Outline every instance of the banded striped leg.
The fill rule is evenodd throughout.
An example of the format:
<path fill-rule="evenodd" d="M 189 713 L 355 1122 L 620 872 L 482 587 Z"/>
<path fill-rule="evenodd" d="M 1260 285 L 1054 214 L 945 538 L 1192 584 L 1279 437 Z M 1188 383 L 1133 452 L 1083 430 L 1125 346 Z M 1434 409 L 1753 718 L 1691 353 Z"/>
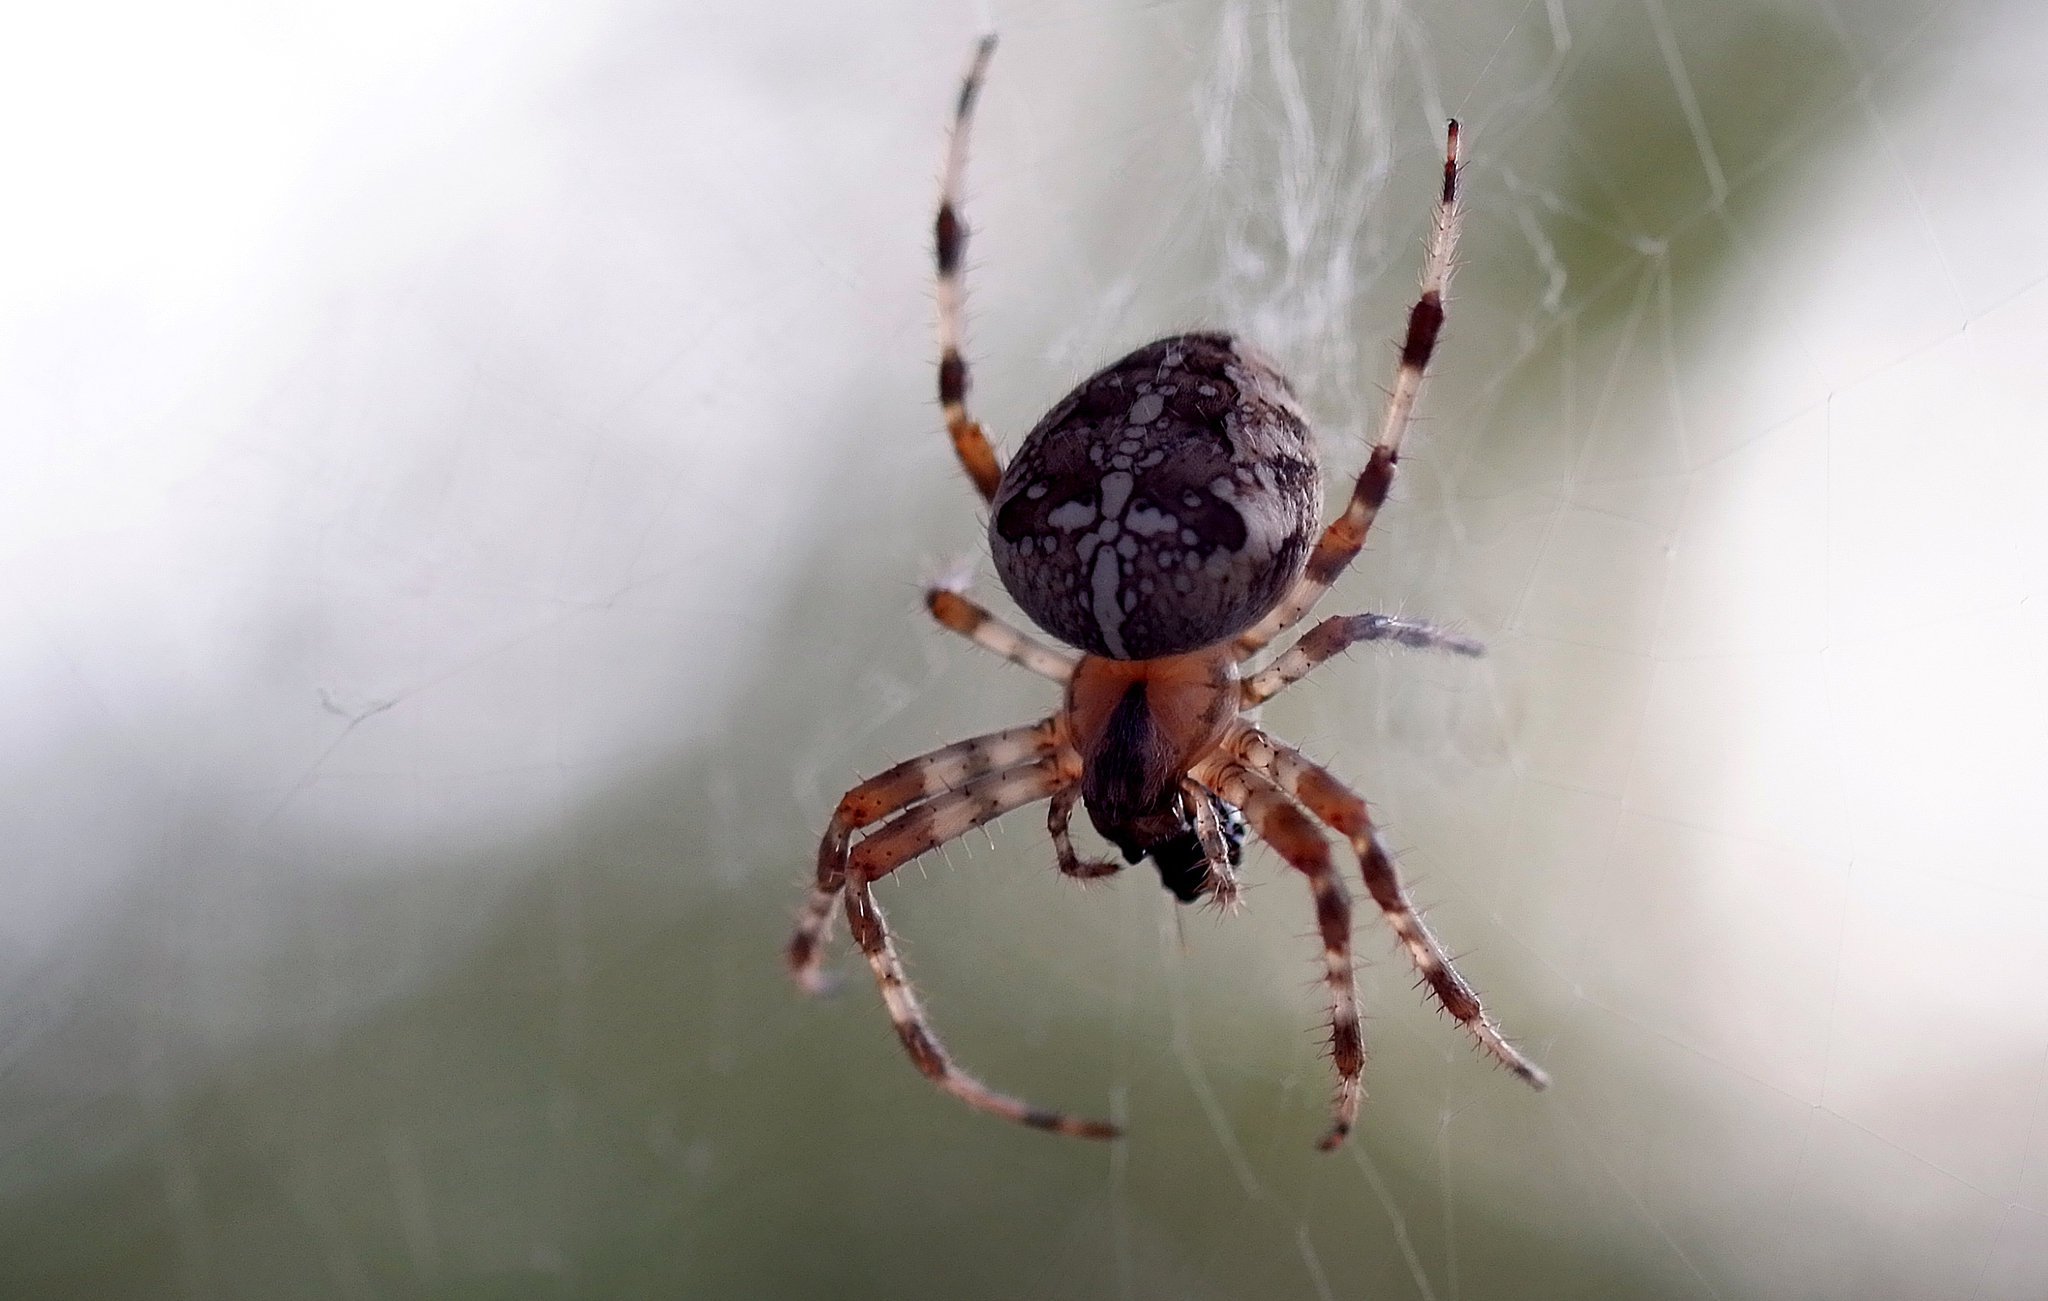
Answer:
<path fill-rule="evenodd" d="M 1306 675 L 1327 660 L 1361 642 L 1390 641 L 1412 649 L 1444 650 L 1474 658 L 1486 653 L 1482 642 L 1420 621 L 1370 613 L 1351 616 L 1333 616 L 1321 622 L 1263 670 L 1243 680 L 1240 688 L 1242 708 L 1249 708 L 1267 700 Z"/>
<path fill-rule="evenodd" d="M 847 869 L 847 915 L 853 938 L 868 959 L 901 1042 L 918 1069 L 947 1092 L 974 1107 L 1037 1129 L 1086 1138 L 1116 1138 L 1121 1131 L 1107 1122 L 1081 1119 L 1040 1108 L 993 1090 L 955 1065 L 935 1034 L 905 974 L 880 909 L 871 892 L 871 883 L 913 858 L 1009 811 L 1053 794 L 1075 780 L 1074 764 L 1068 755 L 1055 754 L 1035 763 L 984 776 L 909 810 L 865 839 L 853 850 Z"/>
<path fill-rule="evenodd" d="M 1404 436 L 1445 316 L 1443 297 L 1450 273 L 1458 232 L 1457 188 L 1459 125 L 1455 120 L 1449 123 L 1441 193 L 1435 210 L 1418 299 L 1412 307 L 1396 377 L 1374 447 L 1344 512 L 1328 526 L 1308 559 L 1304 573 L 1293 588 L 1265 618 L 1237 638 L 1235 648 L 1239 658 L 1249 657 L 1307 614 L 1361 550 L 1367 534 L 1390 489 Z"/>
<path fill-rule="evenodd" d="M 1187 801 L 1196 835 L 1202 847 L 1208 871 L 1206 892 L 1209 902 L 1220 911 L 1229 912 L 1239 903 L 1240 885 L 1231 861 L 1230 850 L 1211 793 L 1191 777 L 1182 781 L 1183 798 Z"/>
<path fill-rule="evenodd" d="M 1328 844 L 1318 829 L 1273 782 L 1239 763 L 1214 759 L 1197 768 L 1198 779 L 1239 808 L 1259 835 L 1309 880 L 1323 947 L 1325 978 L 1331 1009 L 1332 1059 L 1339 1078 L 1333 1106 L 1333 1125 L 1318 1146 L 1327 1151 L 1341 1144 L 1351 1131 L 1363 1093 L 1360 1077 L 1365 1055 L 1350 947 L 1351 907 L 1348 893 L 1332 862 Z"/>
<path fill-rule="evenodd" d="M 787 960 L 795 980 L 809 993 L 822 993 L 831 987 L 821 968 L 835 903 L 845 884 L 851 833 L 914 804 L 939 796 L 975 778 L 1042 757 L 1057 748 L 1059 731 L 1054 719 L 1049 718 L 1033 724 L 968 739 L 903 762 L 854 787 L 843 796 L 820 842 L 814 887 L 801 912 L 787 948 Z"/>
<path fill-rule="evenodd" d="M 1124 864 L 1109 859 L 1081 860 L 1075 852 L 1070 835 L 1071 811 L 1079 796 L 1079 785 L 1062 786 L 1052 797 L 1048 817 L 1048 831 L 1054 847 L 1059 871 L 1064 875 L 1085 882 L 1105 878 L 1121 871 Z"/>
<path fill-rule="evenodd" d="M 927 608 L 939 623 L 1003 658 L 1058 683 L 1065 684 L 1071 677 L 1075 663 L 1073 658 L 1046 646 L 1004 622 L 959 592 L 946 587 L 931 587 L 926 594 Z"/>
<path fill-rule="evenodd" d="M 1483 1050 L 1533 1088 L 1547 1088 L 1548 1076 L 1502 1036 L 1487 1014 L 1476 992 L 1465 982 L 1407 898 L 1394 863 L 1381 844 L 1368 815 L 1365 801 L 1323 768 L 1257 729 L 1247 728 L 1233 738 L 1231 748 L 1247 767 L 1266 774 L 1314 815 L 1348 839 L 1360 861 L 1367 887 L 1422 977 L 1445 1010 L 1470 1032 Z"/>
<path fill-rule="evenodd" d="M 975 105 L 997 39 L 991 33 L 978 40 L 960 88 L 946 152 L 935 229 L 937 340 L 940 353 L 939 396 L 951 439 L 965 471 L 984 499 L 992 502 L 1001 477 L 1001 465 L 981 426 L 970 417 L 966 403 L 969 375 L 961 350 L 962 263 L 969 231 L 959 216 L 970 126 Z"/>

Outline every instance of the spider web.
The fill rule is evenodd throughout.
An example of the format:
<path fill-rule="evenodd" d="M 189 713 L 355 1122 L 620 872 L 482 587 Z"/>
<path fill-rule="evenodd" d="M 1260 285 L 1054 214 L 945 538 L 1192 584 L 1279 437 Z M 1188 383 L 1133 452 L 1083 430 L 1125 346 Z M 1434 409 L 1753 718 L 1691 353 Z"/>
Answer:
<path fill-rule="evenodd" d="M 2048 1283 L 2048 906 L 2034 806 L 2047 774 L 2036 413 L 2044 407 L 2044 20 L 2026 4 L 1795 0 L 1266 5 L 1007 5 L 969 173 L 974 403 L 1010 445 L 1055 395 L 1110 355 L 1174 329 L 1223 323 L 1281 357 L 1317 418 L 1333 477 L 1358 468 L 1414 281 L 1444 118 L 1467 124 L 1466 221 L 1448 328 L 1390 508 L 1327 608 L 1416 613 L 1485 638 L 1482 663 L 1357 653 L 1274 701 L 1266 721 L 1367 794 L 1463 970 L 1558 1083 L 1538 1096 L 1487 1066 L 1421 998 L 1372 917 L 1359 926 L 1372 1098 L 1346 1151 L 1314 1154 L 1328 1093 L 1306 892 L 1257 850 L 1243 916 L 1182 912 L 1138 872 L 1083 893 L 1054 878 L 1040 821 L 1023 813 L 900 872 L 881 894 L 940 1030 L 967 1066 L 1037 1101 L 1127 1121 L 1125 1145 L 1062 1144 L 965 1112 L 915 1078 L 866 986 L 801 1003 L 777 955 L 824 813 L 861 772 L 1049 709 L 1048 690 L 927 625 L 915 584 L 981 544 L 931 403 L 928 220 L 944 109 L 978 16 L 943 6 L 734 10 L 528 5 L 66 7 L 13 20 L 0 49 L 0 154 L 20 198 L 0 214 L 0 655 L 6 906 L 0 920 L 0 1294 L 31 1296 L 1935 1297 L 2037 1298 Z"/>

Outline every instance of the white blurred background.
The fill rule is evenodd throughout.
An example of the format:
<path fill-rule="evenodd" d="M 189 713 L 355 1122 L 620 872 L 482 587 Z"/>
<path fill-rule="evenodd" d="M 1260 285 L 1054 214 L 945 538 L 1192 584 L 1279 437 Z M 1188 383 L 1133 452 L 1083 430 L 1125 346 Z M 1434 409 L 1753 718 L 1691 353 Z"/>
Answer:
<path fill-rule="evenodd" d="M 1493 647 L 1481 663 L 1357 653 L 1275 703 L 1268 721 L 1366 792 L 1465 971 L 1558 1082 L 1527 1095 L 1422 1003 L 1375 919 L 1362 919 L 1372 1102 L 1346 1153 L 1313 1153 L 1326 1097 L 1306 893 L 1263 851 L 1243 917 L 1182 916 L 1142 869 L 1084 895 L 1057 880 L 1030 812 L 901 872 L 883 894 L 943 1034 L 970 1068 L 1041 1103 L 1129 1118 L 1117 1148 L 1059 1142 L 966 1112 L 916 1077 L 867 985 L 807 1004 L 778 967 L 824 815 L 850 782 L 927 747 L 1045 713 L 1048 689 L 928 624 L 917 585 L 955 557 L 987 558 L 933 403 L 929 226 L 947 106 L 983 9 L 965 5 L 77 4 L 0 17 L 0 1294 L 27 1297 L 1947 1297 L 2023 1301 L 2048 1293 L 2048 906 L 2037 795 L 2048 783 L 2042 414 L 2048 407 L 2048 17 L 2029 4 L 1916 0 L 1509 0 L 1474 5 L 1008 3 L 969 170 L 976 410 L 1009 440 L 1104 359 L 1173 329 L 1220 324 L 1258 337 L 1299 380 L 1337 477 L 1356 472 L 1415 276 L 1443 118 L 1468 124 L 1467 223 L 1450 323 L 1393 505 L 1329 610 L 1393 609 L 1455 623 Z"/>

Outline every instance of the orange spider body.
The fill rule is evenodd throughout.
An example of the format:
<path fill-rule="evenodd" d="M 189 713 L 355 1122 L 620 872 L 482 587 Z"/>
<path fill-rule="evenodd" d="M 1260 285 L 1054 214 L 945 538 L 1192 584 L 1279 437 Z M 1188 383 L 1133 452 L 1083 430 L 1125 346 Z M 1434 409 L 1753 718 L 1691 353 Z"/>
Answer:
<path fill-rule="evenodd" d="M 1227 645 L 1182 655 L 1135 661 L 1083 655 L 1069 680 L 1062 717 L 1069 744 L 1081 759 L 1079 782 L 1082 802 L 1098 832 L 1117 845 L 1131 863 L 1190 830 L 1190 815 L 1182 800 L 1182 782 L 1201 757 L 1215 752 L 1239 712 L 1239 672 Z"/>

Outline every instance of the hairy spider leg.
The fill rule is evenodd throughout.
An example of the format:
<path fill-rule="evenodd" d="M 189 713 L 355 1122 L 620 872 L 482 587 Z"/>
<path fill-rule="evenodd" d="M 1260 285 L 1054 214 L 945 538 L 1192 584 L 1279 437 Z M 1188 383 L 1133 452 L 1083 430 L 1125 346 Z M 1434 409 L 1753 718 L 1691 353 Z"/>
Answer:
<path fill-rule="evenodd" d="M 936 329 L 940 360 L 937 389 L 948 430 L 963 468 L 985 501 L 992 501 L 1001 478 L 1002 466 L 981 425 L 970 416 L 966 400 L 969 384 L 968 368 L 961 352 L 964 282 L 962 266 L 969 231 L 960 216 L 970 128 L 976 101 L 997 40 L 993 33 L 978 40 L 961 84 L 947 147 L 941 185 L 941 198 L 935 221 L 936 294 L 937 306 Z"/>
<path fill-rule="evenodd" d="M 1112 859 L 1081 860 L 1074 850 L 1070 830 L 1071 814 L 1081 792 L 1077 784 L 1063 787 L 1052 796 L 1048 814 L 1048 831 L 1054 847 L 1058 869 L 1062 874 L 1085 882 L 1109 877 L 1121 871 L 1124 865 Z"/>
<path fill-rule="evenodd" d="M 954 791 L 911 808 L 855 846 L 847 866 L 846 911 L 852 937 L 868 959 L 901 1042 L 917 1068 L 941 1088 L 975 1108 L 1039 1129 L 1077 1137 L 1107 1139 L 1121 1136 L 1117 1126 L 1040 1108 L 993 1090 L 954 1064 L 936 1035 L 907 978 L 880 909 L 872 895 L 870 884 L 913 858 L 1015 809 L 1045 798 L 1074 783 L 1077 767 L 1071 754 L 1056 754 L 1032 764 L 983 776 Z"/>
<path fill-rule="evenodd" d="M 967 739 L 902 762 L 853 788 L 844 794 L 821 840 L 813 889 L 801 911 L 787 948 L 787 960 L 795 980 L 809 993 L 822 993 L 831 986 L 821 969 L 835 903 L 845 884 L 851 833 L 913 805 L 947 793 L 975 779 L 1037 759 L 1056 749 L 1062 731 L 1054 718 Z"/>
<path fill-rule="evenodd" d="M 1232 738 L 1231 749 L 1246 766 L 1267 775 L 1311 813 L 1349 840 L 1359 860 L 1367 887 L 1420 975 L 1444 1009 L 1471 1034 L 1483 1050 L 1535 1089 L 1548 1087 L 1548 1075 L 1508 1042 L 1489 1018 L 1477 993 L 1466 983 L 1407 898 L 1397 870 L 1370 821 L 1365 801 L 1328 771 L 1259 729 L 1247 727 Z"/>
<path fill-rule="evenodd" d="M 1076 663 L 1075 658 L 1046 646 L 1006 623 L 957 591 L 944 587 L 931 587 L 926 594 L 927 609 L 939 623 L 994 654 L 1057 683 L 1064 684 L 1071 678 Z"/>
<path fill-rule="evenodd" d="M 1230 852 L 1210 791 L 1190 777 L 1182 781 L 1183 798 L 1188 802 L 1196 835 L 1202 847 L 1208 872 L 1206 893 L 1209 903 L 1220 912 L 1230 912 L 1239 903 L 1240 884 L 1230 859 Z"/>
<path fill-rule="evenodd" d="M 1483 643 L 1423 621 L 1370 613 L 1326 618 L 1261 671 L 1241 682 L 1241 707 L 1249 709 L 1265 701 L 1356 643 L 1389 640 L 1411 649 L 1443 650 L 1475 658 L 1485 654 Z"/>
<path fill-rule="evenodd" d="M 1333 1063 L 1338 1076 L 1331 1128 L 1318 1145 L 1325 1152 L 1341 1144 L 1351 1131 L 1363 1094 L 1361 1079 L 1364 1060 L 1363 1037 L 1350 947 L 1351 906 L 1348 892 L 1332 861 L 1328 844 L 1315 825 L 1276 784 L 1242 764 L 1226 759 L 1212 759 L 1197 767 L 1196 779 L 1239 808 L 1258 834 L 1308 880 L 1323 948 L 1324 974 L 1331 1010 L 1330 1033 Z"/>
<path fill-rule="evenodd" d="M 1330 523 L 1310 555 L 1301 578 L 1273 610 L 1235 640 L 1234 649 L 1240 659 L 1251 656 L 1307 614 L 1355 558 L 1390 490 L 1404 436 L 1445 316 L 1443 299 L 1452 264 L 1458 233 L 1457 185 L 1459 126 L 1455 120 L 1449 123 L 1441 193 L 1434 212 L 1418 300 L 1412 306 L 1395 382 L 1390 392 L 1377 440 L 1343 513 Z"/>

